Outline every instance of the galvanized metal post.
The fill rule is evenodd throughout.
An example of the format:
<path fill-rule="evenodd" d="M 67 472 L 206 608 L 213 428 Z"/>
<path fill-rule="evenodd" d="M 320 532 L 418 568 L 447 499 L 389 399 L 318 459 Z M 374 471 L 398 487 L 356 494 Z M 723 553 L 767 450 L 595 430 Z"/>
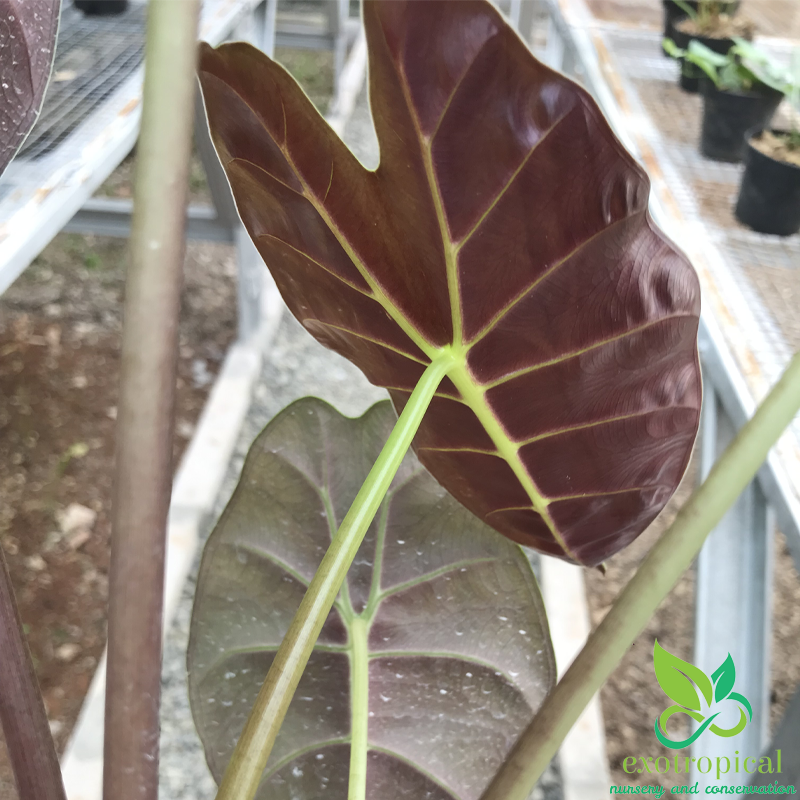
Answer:
<path fill-rule="evenodd" d="M 327 18 L 327 26 L 329 35 L 331 39 L 334 58 L 334 96 L 339 92 L 339 82 L 346 58 L 347 40 L 345 24 L 348 14 L 348 0 L 324 0 L 324 5 Z"/>
<path fill-rule="evenodd" d="M 561 70 L 564 61 L 565 49 L 565 44 L 559 31 L 554 17 L 551 14 L 548 18 L 545 49 L 542 60 L 550 67 L 557 70 Z"/>
<path fill-rule="evenodd" d="M 742 756 L 760 754 L 768 739 L 772 580 L 774 519 L 757 481 L 753 481 L 709 537 L 697 561 L 696 576 L 696 610 L 694 663 L 710 676 L 731 653 L 736 669 L 735 691 L 749 699 L 753 712 L 752 720 L 736 737 L 724 738 L 707 731 L 697 739 L 692 749 L 691 782 L 699 781 L 701 793 L 705 786 L 718 783 L 711 764 L 716 765 L 716 758 L 733 760 L 736 750 Z M 735 437 L 736 428 L 725 412 L 716 392 L 707 383 L 703 408 L 701 479 L 705 479 L 717 457 Z M 719 728 L 732 728 L 739 719 L 738 704 L 732 701 L 720 707 Z"/>
<path fill-rule="evenodd" d="M 535 0 L 520 0 L 520 6 L 518 27 L 518 31 L 521 37 L 526 43 L 530 43 L 532 37 L 532 33 L 536 10 Z"/>
<path fill-rule="evenodd" d="M 277 5 L 277 0 L 264 0 L 254 11 L 255 32 L 253 42 L 262 51 L 272 58 L 274 54 Z"/>

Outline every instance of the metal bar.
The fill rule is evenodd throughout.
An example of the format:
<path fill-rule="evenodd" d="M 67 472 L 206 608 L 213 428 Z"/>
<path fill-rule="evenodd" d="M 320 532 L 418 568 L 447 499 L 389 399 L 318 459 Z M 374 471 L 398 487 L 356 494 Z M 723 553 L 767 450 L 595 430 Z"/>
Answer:
<path fill-rule="evenodd" d="M 267 55 L 271 58 L 274 56 L 276 28 L 277 0 L 264 0 L 254 11 L 255 34 L 253 43 Z"/>
<path fill-rule="evenodd" d="M 317 50 L 333 50 L 335 41 L 329 34 L 313 30 L 310 26 L 304 30 L 277 30 L 275 38 L 276 47 Z"/>
<path fill-rule="evenodd" d="M 207 118 L 201 94 L 198 88 L 196 95 L 194 110 L 194 136 L 195 146 L 204 169 L 215 209 L 220 222 L 227 225 L 231 230 L 240 224 L 239 217 L 231 189 L 225 172 L 221 164 L 210 135 Z"/>
<path fill-rule="evenodd" d="M 518 31 L 525 42 L 529 42 L 532 36 L 532 33 L 536 10 L 536 0 L 519 0 L 520 5 Z"/>
<path fill-rule="evenodd" d="M 752 719 L 736 740 L 736 747 L 743 756 L 759 754 L 768 739 L 771 624 L 771 605 L 773 561 L 774 520 L 759 485 L 754 481 L 747 488 L 709 537 L 698 558 L 696 572 L 695 642 L 694 663 L 710 675 L 722 664 L 730 652 L 736 669 L 735 690 L 749 700 L 753 713 Z M 706 387 L 703 408 L 702 450 L 700 466 L 701 480 L 705 479 L 717 458 L 735 437 L 736 427 L 726 414 L 713 387 Z M 732 745 L 728 739 L 716 736 L 702 736 L 694 743 L 691 782 L 699 781 L 701 788 L 717 783 L 714 773 L 701 771 L 700 758 L 707 757 L 716 765 L 716 758 L 730 758 Z M 731 702 L 714 708 L 721 712 L 717 722 L 720 728 L 733 728 L 739 720 L 738 703 Z"/>
<path fill-rule="evenodd" d="M 342 72 L 344 68 L 347 52 L 347 29 L 346 24 L 349 7 L 349 0 L 327 0 L 334 7 L 331 12 L 331 24 L 334 37 L 334 93 L 338 95 Z"/>
<path fill-rule="evenodd" d="M 781 763 L 782 771 L 778 777 L 780 785 L 791 786 L 800 783 L 800 688 L 798 688 L 790 701 L 783 718 L 771 742 L 763 753 L 771 758 L 773 764 L 777 769 L 777 751 L 781 752 Z M 775 773 L 756 773 L 752 781 L 753 786 L 765 786 L 773 782 L 776 777 Z"/>
<path fill-rule="evenodd" d="M 741 427 L 752 415 L 755 405 L 750 397 L 742 377 L 735 366 L 731 355 L 721 340 L 721 334 L 713 320 L 702 314 L 698 340 L 701 360 L 705 377 L 716 389 L 719 401 L 737 429 Z M 758 481 L 776 517 L 777 525 L 784 534 L 798 571 L 800 571 L 800 508 L 791 489 L 786 484 L 785 470 L 774 453 L 770 455 L 758 474 Z"/>
<path fill-rule="evenodd" d="M 132 205 L 132 201 L 128 199 L 100 198 L 90 198 L 85 204 L 62 229 L 66 232 L 97 235 L 121 238 L 128 238 L 130 234 Z M 187 210 L 187 224 L 186 231 L 187 239 L 228 243 L 234 243 L 233 228 L 219 219 L 214 207 L 202 205 L 190 205 Z"/>
<path fill-rule="evenodd" d="M 240 225 L 235 231 L 234 238 L 237 249 L 237 263 L 238 275 L 237 290 L 238 312 L 238 335 L 240 341 L 246 341 L 258 332 L 261 319 L 261 305 L 266 269 L 261 256 L 244 227 Z"/>
<path fill-rule="evenodd" d="M 553 69 L 560 70 L 564 61 L 565 43 L 560 30 L 553 17 L 549 16 L 548 23 L 545 51 L 543 57 L 544 62 Z"/>

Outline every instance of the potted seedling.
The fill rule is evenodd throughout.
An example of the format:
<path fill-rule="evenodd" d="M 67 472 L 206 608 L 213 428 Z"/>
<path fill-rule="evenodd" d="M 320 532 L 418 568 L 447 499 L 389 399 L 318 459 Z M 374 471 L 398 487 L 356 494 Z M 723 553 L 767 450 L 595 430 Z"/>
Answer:
<path fill-rule="evenodd" d="M 736 215 L 739 220 L 759 232 L 787 236 L 800 231 L 800 126 L 797 121 L 800 116 L 800 48 L 793 52 L 791 67 L 787 79 L 787 92 L 792 108 L 791 126 L 787 131 L 765 128 L 752 131 L 747 140 L 745 156 L 745 170 L 736 207 Z"/>
<path fill-rule="evenodd" d="M 684 0 L 680 4 L 674 0 L 662 0 L 664 19 L 664 38 L 675 39 L 675 25 L 689 16 L 689 11 L 696 13 L 698 12 L 699 0 Z M 739 5 L 739 0 L 732 0 L 729 2 L 722 2 L 722 10 L 728 14 L 734 14 Z M 668 56 L 670 55 L 666 48 L 662 44 L 662 52 Z"/>
<path fill-rule="evenodd" d="M 734 37 L 750 40 L 753 36 L 754 26 L 748 19 L 732 15 L 733 9 L 718 0 L 699 0 L 697 10 L 682 0 L 673 0 L 687 15 L 673 26 L 671 39 L 680 49 L 687 50 L 692 40 L 697 40 L 713 51 L 722 55 L 726 54 L 735 43 Z M 690 93 L 698 93 L 700 80 L 703 72 L 697 65 L 685 59 L 679 61 L 681 67 L 679 81 L 681 88 Z"/>
<path fill-rule="evenodd" d="M 704 101 L 700 150 L 703 155 L 714 160 L 730 162 L 742 161 L 745 148 L 745 134 L 749 130 L 766 126 L 783 98 L 787 89 L 785 78 L 768 55 L 745 40 L 737 38 L 734 44 L 724 56 L 716 53 L 697 40 L 692 40 L 687 50 L 680 49 L 670 40 L 665 40 L 665 46 L 670 54 L 700 68 L 705 73 L 701 84 Z"/>

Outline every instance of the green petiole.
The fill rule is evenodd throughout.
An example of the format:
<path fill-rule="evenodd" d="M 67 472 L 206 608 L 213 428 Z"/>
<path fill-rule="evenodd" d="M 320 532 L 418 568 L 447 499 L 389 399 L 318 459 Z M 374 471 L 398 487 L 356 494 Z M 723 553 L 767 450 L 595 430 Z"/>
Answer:
<path fill-rule="evenodd" d="M 253 800 L 265 767 L 290 703 L 314 646 L 369 526 L 381 504 L 441 381 L 456 362 L 449 348 L 445 348 L 428 366 L 417 384 L 384 447 L 352 504 L 314 576 L 274 660 L 230 760 L 217 794 L 217 800 Z M 366 731 L 363 724 L 354 725 L 352 747 L 350 800 L 363 800 L 366 787 Z M 366 636 L 356 619 L 353 628 L 353 637 Z M 359 646 L 367 642 L 354 641 L 354 660 L 358 661 Z"/>

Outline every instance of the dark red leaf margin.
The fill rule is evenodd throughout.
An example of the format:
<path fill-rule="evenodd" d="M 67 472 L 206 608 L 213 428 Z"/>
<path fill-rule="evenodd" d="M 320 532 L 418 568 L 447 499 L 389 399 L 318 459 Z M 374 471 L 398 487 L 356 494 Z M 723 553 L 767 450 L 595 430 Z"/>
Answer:
<path fill-rule="evenodd" d="M 53 61 L 59 18 L 60 0 L 0 0 L 0 174 L 5 169 L 33 126 L 42 104 Z"/>
<path fill-rule="evenodd" d="M 355 362 L 373 383 L 387 387 L 399 410 L 429 361 L 448 346 L 461 361 L 441 386 L 414 442 L 419 459 L 459 501 L 505 536 L 544 552 L 589 565 L 597 564 L 632 541 L 659 514 L 685 472 L 698 425 L 701 387 L 696 338 L 700 307 L 700 290 L 693 268 L 656 227 L 646 212 L 650 181 L 618 141 L 592 99 L 580 86 L 538 62 L 497 11 L 484 0 L 365 0 L 363 13 L 370 54 L 370 99 L 381 155 L 378 170 L 366 171 L 321 118 L 288 73 L 244 43 L 203 49 L 200 75 L 212 133 L 245 224 L 293 313 L 318 340 Z"/>

